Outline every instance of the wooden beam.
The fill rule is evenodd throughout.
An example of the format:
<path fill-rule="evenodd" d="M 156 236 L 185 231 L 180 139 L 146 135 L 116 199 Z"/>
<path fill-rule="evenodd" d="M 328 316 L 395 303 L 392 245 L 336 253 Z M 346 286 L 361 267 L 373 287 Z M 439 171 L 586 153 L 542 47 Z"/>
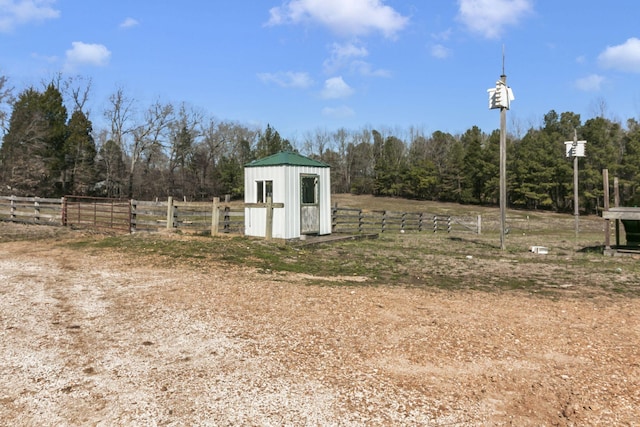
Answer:
<path fill-rule="evenodd" d="M 267 196 L 267 203 L 245 203 L 244 207 L 251 208 L 266 208 L 266 219 L 265 240 L 272 240 L 273 216 L 273 208 L 283 208 L 285 203 L 273 203 L 272 198 Z"/>

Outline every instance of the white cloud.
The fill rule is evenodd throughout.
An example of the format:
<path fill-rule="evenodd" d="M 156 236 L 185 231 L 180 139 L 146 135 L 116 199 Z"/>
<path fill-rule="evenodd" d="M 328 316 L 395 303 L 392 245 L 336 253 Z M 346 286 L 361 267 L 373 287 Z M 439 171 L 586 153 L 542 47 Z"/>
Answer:
<path fill-rule="evenodd" d="M 32 22 L 41 22 L 48 19 L 54 19 L 60 17 L 60 11 L 52 7 L 56 0 L 0 0 L 0 32 L 11 32 L 15 27 Z"/>
<path fill-rule="evenodd" d="M 640 39 L 636 38 L 629 38 L 625 43 L 615 46 L 608 46 L 598 57 L 599 64 L 605 68 L 609 68 L 627 72 L 640 73 Z"/>
<path fill-rule="evenodd" d="M 136 20 L 136 19 L 129 17 L 127 17 L 119 26 L 119 27 L 124 29 L 129 28 L 131 28 L 139 25 L 139 21 Z"/>
<path fill-rule="evenodd" d="M 325 60 L 323 64 L 325 74 L 333 74 L 344 68 L 348 68 L 351 73 L 355 73 L 369 77 L 390 77 L 389 71 L 381 69 L 374 69 L 371 64 L 361 59 L 366 57 L 370 54 L 366 47 L 351 42 L 342 44 L 336 42 L 332 45 L 330 50 L 331 55 L 329 59 Z"/>
<path fill-rule="evenodd" d="M 330 58 L 324 61 L 323 65 L 325 73 L 330 74 L 335 73 L 349 64 L 353 58 L 362 58 L 368 56 L 369 54 L 368 50 L 363 46 L 359 46 L 354 43 L 347 43 L 343 44 L 335 43 L 330 47 Z"/>
<path fill-rule="evenodd" d="M 525 16 L 533 11 L 533 7 L 532 0 L 458 0 L 459 7 L 458 18 L 467 28 L 473 32 L 478 33 L 487 38 L 499 38 L 506 27 L 515 25 Z"/>
<path fill-rule="evenodd" d="M 447 58 L 451 56 L 451 50 L 440 44 L 436 44 L 431 47 L 431 55 L 436 58 L 443 59 Z"/>
<path fill-rule="evenodd" d="M 595 74 L 593 74 L 576 80 L 575 84 L 578 89 L 584 91 L 590 92 L 595 91 L 599 91 L 603 82 L 605 81 L 605 77 Z"/>
<path fill-rule="evenodd" d="M 324 88 L 321 95 L 325 99 L 334 99 L 345 98 L 351 96 L 355 91 L 345 82 L 341 76 L 332 78 L 328 79 L 325 82 Z"/>
<path fill-rule="evenodd" d="M 266 83 L 274 83 L 282 87 L 304 89 L 312 86 L 314 82 L 308 74 L 304 72 L 295 72 L 287 71 L 289 72 L 267 73 L 260 73 L 257 75 L 260 80 Z"/>
<path fill-rule="evenodd" d="M 322 115 L 334 119 L 342 119 L 346 118 L 353 117 L 355 114 L 354 110 L 349 107 L 345 106 L 338 107 L 326 107 L 322 109 Z"/>
<path fill-rule="evenodd" d="M 382 77 L 386 78 L 391 77 L 391 73 L 389 70 L 381 69 L 374 69 L 370 63 L 363 61 L 353 61 L 350 65 L 350 71 L 366 77 Z"/>
<path fill-rule="evenodd" d="M 66 51 L 66 64 L 67 68 L 74 68 L 77 66 L 85 65 L 98 66 L 103 66 L 107 65 L 111 56 L 111 52 L 103 45 L 99 44 L 91 44 L 80 42 L 72 42 L 72 48 Z"/>
<path fill-rule="evenodd" d="M 392 38 L 408 24 L 408 17 L 403 16 L 391 7 L 384 4 L 383 0 L 288 0 L 281 6 L 270 9 L 270 18 L 266 25 L 272 26 L 286 24 L 317 23 L 327 27 L 332 31 L 342 36 L 361 36 L 376 32 L 380 32 L 386 37 Z"/>

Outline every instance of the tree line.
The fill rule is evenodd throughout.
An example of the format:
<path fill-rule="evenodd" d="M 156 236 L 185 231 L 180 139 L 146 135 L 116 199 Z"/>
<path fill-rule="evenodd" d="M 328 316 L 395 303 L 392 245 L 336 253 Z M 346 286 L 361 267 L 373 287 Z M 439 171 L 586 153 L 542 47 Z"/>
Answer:
<path fill-rule="evenodd" d="M 110 95 L 100 117 L 101 128 L 95 129 L 85 106 L 90 92 L 90 82 L 57 78 L 39 88 L 30 87 L 14 96 L 6 78 L 0 76 L 0 123 L 3 133 L 0 149 L 0 194 L 48 197 L 75 195 L 146 199 L 171 197 L 190 200 L 204 200 L 228 194 L 233 198 L 243 198 L 243 170 L 245 163 L 285 150 L 296 151 L 331 165 L 332 191 L 474 204 L 497 205 L 499 190 L 499 129 L 486 134 L 477 125 L 458 135 L 438 131 L 428 134 L 416 128 L 401 130 L 365 127 L 359 130 L 309 131 L 298 142 L 285 139 L 270 125 L 263 129 L 213 117 L 196 108 L 157 101 L 143 108 L 120 87 Z M 564 141 L 572 140 L 575 131 L 579 139 L 587 141 L 586 157 L 580 159 L 579 174 L 580 209 L 592 214 L 603 206 L 602 168 L 606 168 L 621 181 L 621 199 L 628 205 L 638 205 L 640 197 L 636 190 L 640 184 L 640 123 L 630 118 L 625 127 L 619 122 L 600 116 L 582 122 L 580 115 L 570 112 L 558 113 L 552 110 L 545 114 L 540 125 L 531 127 L 521 136 L 507 135 L 507 173 L 508 205 L 513 208 L 573 211 L 573 163 L 565 154 Z"/>

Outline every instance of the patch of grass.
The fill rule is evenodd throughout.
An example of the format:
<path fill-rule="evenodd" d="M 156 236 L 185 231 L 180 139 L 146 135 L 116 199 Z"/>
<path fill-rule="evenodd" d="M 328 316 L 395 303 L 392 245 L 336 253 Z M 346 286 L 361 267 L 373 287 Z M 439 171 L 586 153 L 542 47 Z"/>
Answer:
<path fill-rule="evenodd" d="M 339 277 L 365 277 L 365 281 L 349 282 L 349 286 L 368 286 L 385 285 L 444 289 L 453 291 L 470 289 L 503 292 L 525 292 L 545 297 L 609 295 L 638 296 L 639 292 L 634 283 L 640 283 L 640 263 L 632 258 L 602 256 L 602 219 L 581 219 L 582 233 L 575 237 L 572 216 L 540 212 L 534 214 L 516 211 L 509 214 L 521 228 L 512 227 L 512 232 L 506 236 L 507 251 L 500 250 L 499 236 L 495 228 L 483 227 L 483 235 L 478 235 L 469 231 L 452 233 L 410 232 L 402 234 L 392 231 L 384 232 L 375 240 L 349 240 L 303 246 L 276 240 L 269 241 L 241 236 L 226 236 L 143 234 L 86 238 L 67 244 L 82 251 L 113 251 L 129 254 L 131 258 L 144 258 L 143 263 L 160 267 L 176 265 L 207 269 L 214 263 L 252 267 L 265 274 L 280 273 L 304 273 L 319 278 L 306 280 L 310 284 L 327 286 L 345 283 Z M 341 199 L 340 206 L 413 212 L 417 211 L 446 212 L 452 215 L 492 215 L 497 210 L 490 208 L 363 197 L 352 196 Z M 549 255 L 531 254 L 528 248 L 533 245 L 549 246 Z"/>

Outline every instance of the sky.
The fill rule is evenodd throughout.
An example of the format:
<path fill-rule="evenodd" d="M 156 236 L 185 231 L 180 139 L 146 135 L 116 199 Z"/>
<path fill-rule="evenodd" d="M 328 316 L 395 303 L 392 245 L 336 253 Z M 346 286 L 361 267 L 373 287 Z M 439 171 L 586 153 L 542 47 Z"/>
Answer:
<path fill-rule="evenodd" d="M 38 87 L 58 74 L 92 81 L 88 107 L 94 127 L 99 127 L 110 95 L 120 88 L 143 109 L 157 101 L 186 104 L 218 119 L 237 122 L 263 130 L 268 124 L 296 144 L 315 131 L 374 129 L 416 129 L 428 134 L 438 131 L 460 134 L 476 125 L 488 133 L 499 128 L 499 110 L 490 110 L 487 89 L 494 87 L 503 70 L 515 97 L 507 114 L 508 130 L 520 136 L 529 128 L 541 126 L 544 115 L 551 111 L 579 113 L 583 121 L 601 115 L 624 124 L 630 118 L 640 119 L 640 3 L 636 0 L 611 0 L 607 2 L 532 0 L 307 0 L 166 1 L 0 0 L 0 72 L 18 92 L 28 87 Z"/>

